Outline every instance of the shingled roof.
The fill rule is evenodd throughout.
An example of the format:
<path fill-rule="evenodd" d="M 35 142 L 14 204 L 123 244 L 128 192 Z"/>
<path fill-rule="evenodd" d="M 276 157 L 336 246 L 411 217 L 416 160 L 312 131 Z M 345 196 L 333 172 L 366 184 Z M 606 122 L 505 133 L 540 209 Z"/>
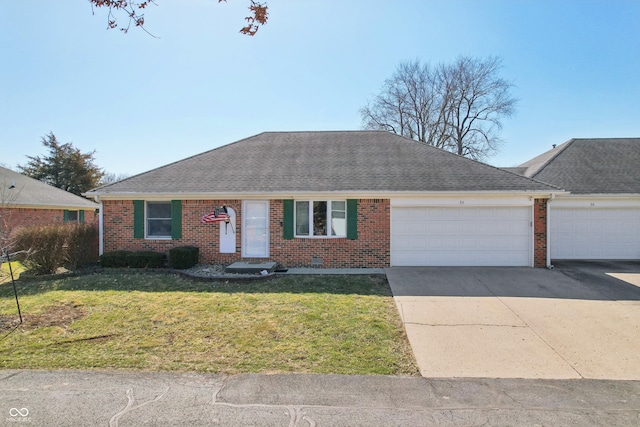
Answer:
<path fill-rule="evenodd" d="M 91 195 L 123 197 L 128 194 L 264 194 L 279 194 L 309 192 L 386 193 L 391 192 L 464 192 L 468 191 L 509 192 L 555 192 L 557 188 L 384 131 L 324 131 L 320 132 L 265 132 L 91 191 Z"/>
<path fill-rule="evenodd" d="M 640 138 L 596 138 L 594 139 L 572 139 L 521 165 L 520 168 L 527 168 L 523 175 L 564 188 L 574 194 L 640 194 Z"/>
<path fill-rule="evenodd" d="M 99 205 L 91 201 L 24 175 L 6 168 L 0 167 L 0 202 L 4 207 L 27 208 L 44 208 L 57 209 L 88 210 L 97 209 Z"/>

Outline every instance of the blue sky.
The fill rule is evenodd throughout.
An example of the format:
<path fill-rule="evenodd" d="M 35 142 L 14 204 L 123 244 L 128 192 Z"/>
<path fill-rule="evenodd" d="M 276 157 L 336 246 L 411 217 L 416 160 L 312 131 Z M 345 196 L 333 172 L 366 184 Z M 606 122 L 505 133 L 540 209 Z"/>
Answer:
<path fill-rule="evenodd" d="M 417 59 L 434 63 L 451 61 L 460 55 L 502 57 L 502 76 L 514 83 L 513 95 L 519 99 L 517 115 L 504 121 L 502 152 L 486 161 L 497 166 L 513 166 L 573 137 L 640 137 L 640 2 L 633 0 L 445 0 L 440 1 L 322 0 L 269 0 L 270 20 L 253 38 L 239 34 L 250 0 L 228 0 L 227 5 L 213 0 L 159 0 L 146 11 L 146 27 L 159 39 L 133 28 L 127 35 L 106 28 L 106 13 L 97 9 L 94 16 L 86 0 L 23 0 L 0 2 L 0 164 L 10 167 L 26 163 L 26 156 L 46 154 L 40 138 L 51 131 L 63 142 L 71 142 L 83 151 L 96 150 L 96 163 L 110 173 L 135 174 L 265 131 L 360 129 L 360 108 L 375 95 L 400 62 Z"/>

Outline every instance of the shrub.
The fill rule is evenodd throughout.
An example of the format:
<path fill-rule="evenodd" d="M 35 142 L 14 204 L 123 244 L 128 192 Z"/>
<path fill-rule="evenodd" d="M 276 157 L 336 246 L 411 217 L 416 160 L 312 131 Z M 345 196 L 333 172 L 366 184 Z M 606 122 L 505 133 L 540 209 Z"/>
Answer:
<path fill-rule="evenodd" d="M 96 224 L 77 224 L 75 225 L 69 225 L 69 230 L 66 244 L 67 248 L 66 255 L 66 268 L 73 270 L 80 266 L 90 263 L 94 263 L 98 260 L 99 242 L 99 233 Z"/>
<path fill-rule="evenodd" d="M 70 233 L 70 227 L 63 225 L 49 225 L 47 226 L 31 226 L 19 228 L 15 234 L 14 249 L 17 251 L 23 251 L 21 258 L 23 264 L 27 269 L 36 274 L 47 274 L 54 273 L 59 268 L 65 265 L 67 257 L 67 248 L 66 244 Z"/>
<path fill-rule="evenodd" d="M 102 254 L 100 257 L 100 266 L 107 268 L 117 268 L 128 267 L 128 257 L 133 252 L 127 251 L 122 250 L 120 251 L 114 251 Z"/>
<path fill-rule="evenodd" d="M 142 251 L 138 252 L 130 253 L 126 258 L 128 262 L 128 266 L 132 268 L 159 268 L 163 267 L 164 263 L 165 256 L 163 253 L 159 253 L 148 251 Z"/>
<path fill-rule="evenodd" d="M 186 269 L 190 268 L 194 266 L 198 263 L 199 253 L 199 248 L 191 246 L 183 246 L 170 249 L 169 255 L 169 259 L 172 266 L 177 269 Z"/>
<path fill-rule="evenodd" d="M 53 225 L 25 226 L 15 230 L 13 251 L 22 251 L 20 258 L 26 268 L 36 274 L 46 274 L 55 273 L 58 268 L 65 267 L 71 270 L 90 262 L 95 262 L 98 257 L 98 230 L 94 224 L 61 224 Z"/>

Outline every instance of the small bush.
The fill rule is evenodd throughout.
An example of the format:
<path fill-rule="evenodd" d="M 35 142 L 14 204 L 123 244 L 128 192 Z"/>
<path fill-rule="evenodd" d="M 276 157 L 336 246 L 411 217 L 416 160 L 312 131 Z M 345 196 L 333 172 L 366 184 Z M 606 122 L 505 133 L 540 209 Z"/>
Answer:
<path fill-rule="evenodd" d="M 100 266 L 107 268 L 121 268 L 128 267 L 128 257 L 133 253 L 129 251 L 120 250 L 122 251 L 114 251 L 102 254 L 100 257 Z"/>
<path fill-rule="evenodd" d="M 177 269 L 186 269 L 190 268 L 194 266 L 198 263 L 199 255 L 199 248 L 191 246 L 183 246 L 170 249 L 169 255 L 169 259 L 172 266 Z"/>
<path fill-rule="evenodd" d="M 46 226 L 33 226 L 23 227 L 17 230 L 15 234 L 14 247 L 15 251 L 24 251 L 20 258 L 23 264 L 27 269 L 36 274 L 48 274 L 55 273 L 57 269 L 64 266 L 67 257 L 66 244 L 70 230 L 69 226 L 61 225 L 50 225 Z"/>
<path fill-rule="evenodd" d="M 22 252 L 20 259 L 29 271 L 36 274 L 46 274 L 55 273 L 58 268 L 65 267 L 71 270 L 90 262 L 95 262 L 98 257 L 98 231 L 96 226 L 92 224 L 61 224 L 57 225 L 24 226 L 16 230 L 14 236 L 13 251 Z"/>
<path fill-rule="evenodd" d="M 131 253 L 127 256 L 128 266 L 132 268 L 159 268 L 163 267 L 165 255 L 163 253 L 159 253 L 148 251 L 144 251 L 138 252 Z"/>
<path fill-rule="evenodd" d="M 70 225 L 66 244 L 67 248 L 66 255 L 66 267 L 71 270 L 75 270 L 79 266 L 98 261 L 99 241 L 99 233 L 96 224 L 77 224 L 75 225 Z"/>

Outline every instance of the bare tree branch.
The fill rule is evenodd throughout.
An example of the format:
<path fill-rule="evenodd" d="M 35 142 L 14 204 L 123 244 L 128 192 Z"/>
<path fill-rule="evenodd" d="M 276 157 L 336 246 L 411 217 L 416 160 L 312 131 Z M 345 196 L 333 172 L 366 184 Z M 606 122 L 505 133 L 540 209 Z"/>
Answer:
<path fill-rule="evenodd" d="M 158 38 L 145 29 L 145 17 L 143 12 L 150 4 L 157 5 L 156 0 L 89 0 L 92 8 L 92 12 L 95 14 L 94 8 L 104 8 L 108 10 L 107 21 L 107 29 L 119 28 L 122 32 L 127 33 L 132 25 L 141 29 L 153 37 Z M 268 20 L 268 8 L 267 3 L 262 3 L 251 0 L 248 8 L 250 13 L 245 19 L 246 25 L 239 30 L 244 35 L 254 36 L 262 25 L 266 24 Z M 127 21 L 126 26 L 120 26 L 119 22 L 122 17 Z M 218 0 L 218 3 L 226 2 L 228 0 Z"/>

